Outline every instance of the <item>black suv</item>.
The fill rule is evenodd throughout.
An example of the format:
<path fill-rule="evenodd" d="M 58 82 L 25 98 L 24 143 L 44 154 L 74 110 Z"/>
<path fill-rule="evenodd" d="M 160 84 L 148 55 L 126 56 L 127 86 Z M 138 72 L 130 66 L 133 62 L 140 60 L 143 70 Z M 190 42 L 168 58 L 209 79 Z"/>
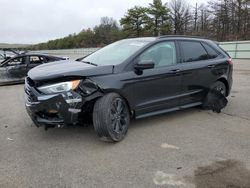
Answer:
<path fill-rule="evenodd" d="M 32 119 L 37 126 L 45 126 L 46 129 L 52 127 L 60 127 L 82 123 L 91 117 L 95 129 L 98 135 L 102 140 L 113 141 L 119 141 L 123 139 L 127 132 L 131 118 L 141 118 L 196 106 L 202 105 L 207 94 L 211 89 L 219 91 L 225 96 L 229 95 L 232 84 L 232 61 L 228 54 L 221 49 L 216 43 L 209 40 L 187 37 L 166 36 L 157 38 L 139 38 L 122 40 L 109 45 L 82 59 L 68 63 L 67 61 L 61 62 L 61 61 L 39 66 L 29 71 L 25 84 L 26 100 L 26 107 L 29 114 Z"/>

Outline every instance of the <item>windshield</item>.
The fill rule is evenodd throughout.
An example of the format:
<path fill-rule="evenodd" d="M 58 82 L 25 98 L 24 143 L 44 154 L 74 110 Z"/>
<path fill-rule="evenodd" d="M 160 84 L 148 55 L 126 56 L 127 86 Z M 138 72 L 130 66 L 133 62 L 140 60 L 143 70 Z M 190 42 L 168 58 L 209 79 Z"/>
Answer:
<path fill-rule="evenodd" d="M 81 61 L 90 63 L 95 64 L 99 66 L 104 65 L 116 65 L 121 63 L 132 55 L 140 49 L 146 45 L 151 41 L 146 41 L 130 39 L 126 39 L 128 40 L 122 40 L 111 44 L 101 49 L 81 60 Z"/>

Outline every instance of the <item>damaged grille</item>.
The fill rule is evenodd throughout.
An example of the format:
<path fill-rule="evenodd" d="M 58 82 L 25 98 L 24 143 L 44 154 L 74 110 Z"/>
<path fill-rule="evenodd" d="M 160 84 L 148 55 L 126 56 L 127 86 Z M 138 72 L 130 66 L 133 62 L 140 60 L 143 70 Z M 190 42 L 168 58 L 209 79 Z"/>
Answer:
<path fill-rule="evenodd" d="M 32 86 L 31 80 L 30 78 L 26 78 L 25 83 L 25 88 L 26 98 L 27 102 L 32 103 L 37 102 L 37 98 L 36 97 L 33 93 L 31 89 L 31 84 Z"/>
<path fill-rule="evenodd" d="M 25 80 L 28 86 L 33 87 L 35 86 L 35 83 L 31 78 L 27 77 L 26 80 Z"/>

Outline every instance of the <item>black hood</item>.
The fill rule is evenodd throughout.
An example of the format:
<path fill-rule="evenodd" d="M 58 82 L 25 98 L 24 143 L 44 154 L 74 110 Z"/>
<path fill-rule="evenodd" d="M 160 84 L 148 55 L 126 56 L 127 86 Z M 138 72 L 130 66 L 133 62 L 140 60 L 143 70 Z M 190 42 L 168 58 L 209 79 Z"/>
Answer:
<path fill-rule="evenodd" d="M 113 65 L 101 66 L 96 66 L 88 64 L 78 61 L 67 61 L 63 60 L 65 61 L 59 61 L 51 63 L 44 64 L 36 67 L 32 69 L 28 72 L 28 76 L 33 80 L 38 81 L 46 80 L 55 79 L 68 76 L 80 76 L 84 77 L 89 76 L 103 75 L 108 74 L 112 74 L 113 72 Z"/>

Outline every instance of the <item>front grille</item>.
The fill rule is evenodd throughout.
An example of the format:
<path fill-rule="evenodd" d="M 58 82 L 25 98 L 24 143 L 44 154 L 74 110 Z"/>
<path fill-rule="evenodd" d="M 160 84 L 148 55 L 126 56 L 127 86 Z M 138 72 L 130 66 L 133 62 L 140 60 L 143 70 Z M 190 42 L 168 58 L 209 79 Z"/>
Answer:
<path fill-rule="evenodd" d="M 30 78 L 28 77 L 26 78 L 26 82 L 30 87 L 34 87 L 35 86 L 35 82 Z"/>
<path fill-rule="evenodd" d="M 28 85 L 32 82 L 29 81 L 29 79 L 32 80 L 30 78 L 26 78 L 25 82 L 25 86 L 26 100 L 30 103 L 32 103 L 37 102 L 37 98 L 36 97 L 32 91 L 32 86 Z"/>

